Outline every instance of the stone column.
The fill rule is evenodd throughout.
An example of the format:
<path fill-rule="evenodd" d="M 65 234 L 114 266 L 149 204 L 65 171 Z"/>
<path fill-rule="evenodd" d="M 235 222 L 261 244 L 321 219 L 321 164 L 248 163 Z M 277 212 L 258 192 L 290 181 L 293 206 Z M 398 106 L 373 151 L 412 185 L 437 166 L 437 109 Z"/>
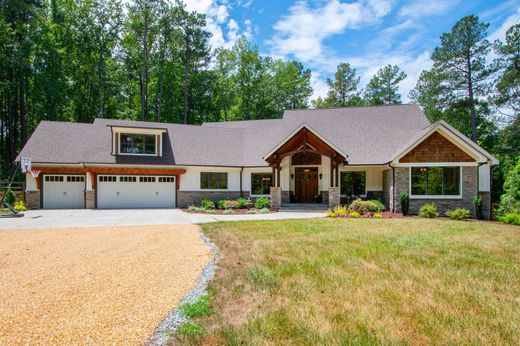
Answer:
<path fill-rule="evenodd" d="M 281 187 L 270 187 L 271 205 L 271 209 L 278 210 L 281 208 L 282 201 L 281 196 L 282 198 L 282 194 Z"/>
<path fill-rule="evenodd" d="M 338 187 L 329 187 L 329 192 L 328 196 L 329 200 L 329 207 L 332 208 L 340 204 L 340 188 Z"/>
<path fill-rule="evenodd" d="M 40 209 L 40 191 L 38 190 L 36 191 L 26 191 L 25 194 L 25 199 L 26 207 L 29 209 Z"/>
<path fill-rule="evenodd" d="M 95 209 L 96 207 L 96 205 L 95 190 L 89 190 L 85 192 L 85 208 L 88 209 Z"/>

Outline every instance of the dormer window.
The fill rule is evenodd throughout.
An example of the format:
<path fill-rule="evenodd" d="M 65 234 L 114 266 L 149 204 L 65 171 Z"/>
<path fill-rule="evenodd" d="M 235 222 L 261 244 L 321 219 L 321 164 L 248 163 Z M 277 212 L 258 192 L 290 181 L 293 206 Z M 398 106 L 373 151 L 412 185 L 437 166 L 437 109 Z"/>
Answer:
<path fill-rule="evenodd" d="M 148 156 L 162 156 L 163 136 L 167 131 L 166 129 L 146 128 L 115 126 L 111 126 L 113 143 L 112 144 L 112 155 L 125 155 Z"/>
<path fill-rule="evenodd" d="M 136 154 L 157 155 L 157 135 L 149 135 L 124 133 L 120 133 L 120 154 Z"/>

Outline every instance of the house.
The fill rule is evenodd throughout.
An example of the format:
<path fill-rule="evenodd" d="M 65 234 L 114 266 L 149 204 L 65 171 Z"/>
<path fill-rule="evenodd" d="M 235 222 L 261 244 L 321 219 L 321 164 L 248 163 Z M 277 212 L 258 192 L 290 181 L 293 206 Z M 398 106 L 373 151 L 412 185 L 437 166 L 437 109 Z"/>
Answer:
<path fill-rule="evenodd" d="M 400 212 L 399 197 L 400 191 L 410 191 L 410 213 L 417 213 L 422 204 L 434 202 L 442 212 L 459 207 L 473 210 L 472 201 L 477 194 L 483 198 L 485 215 L 490 216 L 491 167 L 498 164 L 498 160 L 444 121 L 431 124 L 418 106 L 412 104 L 307 110 L 286 110 L 282 119 L 235 121 L 189 125 L 98 119 L 91 124 L 42 121 L 19 155 L 32 159 L 33 174 L 26 174 L 26 202 L 32 208 L 162 208 L 185 207 L 204 199 L 270 196 L 274 208 L 291 203 L 323 203 L 333 207 L 346 197 L 379 198 L 392 210 Z"/>

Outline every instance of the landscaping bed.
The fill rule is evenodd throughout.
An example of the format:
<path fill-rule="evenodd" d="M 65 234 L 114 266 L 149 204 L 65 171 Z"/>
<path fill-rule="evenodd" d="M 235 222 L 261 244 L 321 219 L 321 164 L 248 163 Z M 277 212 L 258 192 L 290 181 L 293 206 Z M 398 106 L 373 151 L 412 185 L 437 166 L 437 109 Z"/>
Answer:
<path fill-rule="evenodd" d="M 251 208 L 253 209 L 234 209 L 230 212 L 225 209 L 224 210 L 220 209 L 198 209 L 196 210 L 188 208 L 184 208 L 180 210 L 190 213 L 205 214 L 228 215 L 237 215 L 256 214 L 260 214 L 275 213 L 278 211 L 267 209 L 268 210 L 257 209 Z"/>
<path fill-rule="evenodd" d="M 490 222 L 469 222 L 413 217 L 387 220 L 340 218 L 301 220 L 232 222 L 202 225 L 203 231 L 216 243 L 222 254 L 215 277 L 209 285 L 209 305 L 199 317 L 194 316 L 172 339 L 175 344 L 286 344 L 290 345 L 311 344 L 424 344 L 516 344 L 520 337 L 520 309 L 518 303 L 520 292 L 520 234 L 518 227 Z"/>
<path fill-rule="evenodd" d="M 222 199 L 215 201 L 204 199 L 195 205 L 191 205 L 183 211 L 194 213 L 228 215 L 241 214 L 263 214 L 274 213 L 275 211 L 270 209 L 271 205 L 270 199 L 266 197 L 261 197 L 257 198 L 253 201 L 241 197 L 236 200 Z"/>

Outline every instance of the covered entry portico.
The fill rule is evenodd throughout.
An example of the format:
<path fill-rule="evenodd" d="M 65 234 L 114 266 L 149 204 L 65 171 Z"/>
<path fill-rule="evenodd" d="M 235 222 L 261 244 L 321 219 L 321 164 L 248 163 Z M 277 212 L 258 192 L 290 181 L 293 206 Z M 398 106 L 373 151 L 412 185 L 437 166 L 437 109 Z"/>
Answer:
<path fill-rule="evenodd" d="M 307 125 L 303 124 L 268 153 L 264 158 L 272 168 L 273 175 L 271 191 L 272 208 L 277 209 L 281 207 L 282 202 L 313 203 L 325 203 L 332 207 L 340 203 L 340 168 L 344 163 L 348 156 L 329 142 L 329 141 Z M 284 177 L 289 180 L 286 184 L 288 191 L 288 197 L 282 190 L 282 175 L 281 171 L 287 169 Z"/>

